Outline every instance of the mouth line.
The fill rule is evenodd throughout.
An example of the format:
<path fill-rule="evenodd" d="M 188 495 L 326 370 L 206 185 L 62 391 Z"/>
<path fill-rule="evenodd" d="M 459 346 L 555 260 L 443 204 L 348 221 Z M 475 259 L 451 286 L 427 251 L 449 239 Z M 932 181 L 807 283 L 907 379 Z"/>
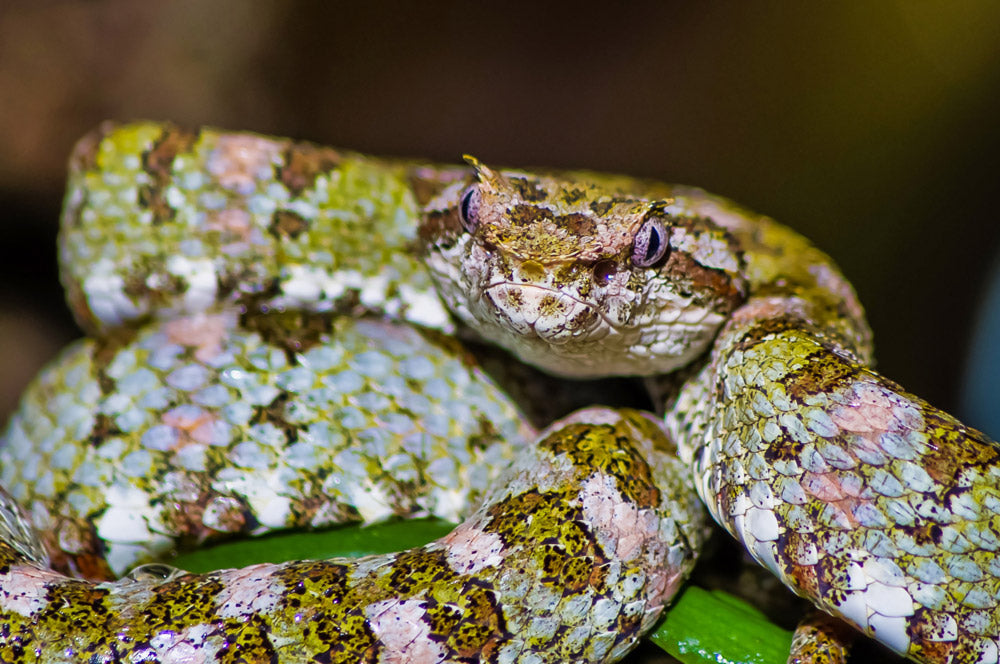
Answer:
<path fill-rule="evenodd" d="M 615 329 L 615 325 L 596 304 L 584 301 L 563 291 L 551 287 L 534 284 L 518 283 L 505 280 L 501 280 L 487 285 L 483 290 L 481 300 L 491 291 L 504 286 L 537 290 L 550 294 L 556 297 L 569 300 L 597 314 L 601 321 L 610 329 Z M 528 325 L 538 338 L 549 341 L 549 339 L 538 334 L 534 321 Z M 490 306 L 498 312 L 502 312 L 501 308 L 495 305 L 491 298 Z"/>

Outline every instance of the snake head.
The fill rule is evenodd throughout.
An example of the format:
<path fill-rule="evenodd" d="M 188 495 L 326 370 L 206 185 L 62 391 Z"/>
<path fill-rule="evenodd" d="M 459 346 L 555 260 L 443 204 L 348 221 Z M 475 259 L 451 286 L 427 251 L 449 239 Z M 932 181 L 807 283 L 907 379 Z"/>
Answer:
<path fill-rule="evenodd" d="M 419 235 L 425 258 L 445 303 L 459 319 L 482 336 L 506 348 L 522 360 L 555 374 L 580 378 L 611 374 L 648 375 L 667 372 L 686 364 L 705 351 L 723 321 L 746 297 L 742 258 L 731 235 L 708 219 L 674 214 L 670 197 L 643 195 L 643 184 L 631 179 L 583 173 L 557 176 L 495 170 L 468 156 L 472 169 L 469 178 L 448 187 L 424 207 Z"/>

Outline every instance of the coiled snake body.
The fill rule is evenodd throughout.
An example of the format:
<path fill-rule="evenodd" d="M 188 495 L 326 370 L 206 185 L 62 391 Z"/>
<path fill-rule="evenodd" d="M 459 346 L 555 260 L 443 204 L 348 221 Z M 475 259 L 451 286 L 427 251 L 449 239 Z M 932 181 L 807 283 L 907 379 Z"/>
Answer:
<path fill-rule="evenodd" d="M 521 661 L 615 661 L 649 627 L 689 570 L 705 531 L 692 486 L 716 519 L 791 588 L 917 662 L 997 662 L 1000 635 L 1000 484 L 995 444 L 871 370 L 870 334 L 853 291 L 828 258 L 790 230 L 697 190 L 587 173 L 541 175 L 491 169 L 469 158 L 471 169 L 386 161 L 280 139 L 142 123 L 106 128 L 81 141 L 73 156 L 61 240 L 64 280 L 74 314 L 95 339 L 70 348 L 29 390 L 0 447 L 0 616 L 0 661 Z M 454 519 L 481 496 L 482 504 L 452 535 L 418 550 L 355 561 L 296 562 L 197 575 L 146 563 L 168 549 L 227 535 L 403 515 L 437 514 Z M 551 373 L 571 377 L 644 375 L 666 418 L 658 421 L 633 410 L 585 409 L 548 427 L 531 445 L 532 429 L 450 335 L 456 325 Z M 495 469 L 512 456 L 514 463 L 497 481 Z"/>

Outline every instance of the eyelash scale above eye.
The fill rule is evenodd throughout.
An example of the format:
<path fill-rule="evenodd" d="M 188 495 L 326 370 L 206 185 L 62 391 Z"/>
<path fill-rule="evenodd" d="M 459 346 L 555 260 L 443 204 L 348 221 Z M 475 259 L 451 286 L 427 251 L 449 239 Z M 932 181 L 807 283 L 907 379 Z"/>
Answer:
<path fill-rule="evenodd" d="M 661 260 L 669 248 L 669 238 L 666 223 L 659 217 L 647 217 L 636 233 L 633 241 L 632 263 L 637 267 L 643 268 L 652 266 Z"/>

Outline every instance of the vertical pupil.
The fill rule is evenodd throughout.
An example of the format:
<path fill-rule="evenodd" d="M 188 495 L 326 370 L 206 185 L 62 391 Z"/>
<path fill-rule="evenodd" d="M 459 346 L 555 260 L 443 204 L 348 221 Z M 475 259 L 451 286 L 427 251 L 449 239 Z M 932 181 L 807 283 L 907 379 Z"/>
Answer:
<path fill-rule="evenodd" d="M 463 196 L 460 202 L 460 213 L 463 220 L 468 224 L 470 220 L 469 218 L 471 201 L 473 193 L 473 191 L 469 189 Z"/>
<path fill-rule="evenodd" d="M 650 223 L 647 238 L 647 244 L 644 258 L 647 261 L 651 260 L 656 254 L 660 245 L 660 240 L 659 235 L 655 227 Z"/>

